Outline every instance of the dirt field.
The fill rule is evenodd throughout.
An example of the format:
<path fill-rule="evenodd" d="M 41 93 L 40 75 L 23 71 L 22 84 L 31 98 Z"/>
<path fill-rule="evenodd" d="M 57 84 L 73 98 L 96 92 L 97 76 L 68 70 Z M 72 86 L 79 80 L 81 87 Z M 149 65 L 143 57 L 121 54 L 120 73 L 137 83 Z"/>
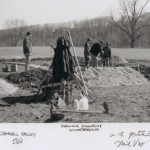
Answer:
<path fill-rule="evenodd" d="M 19 89 L 15 94 L 4 96 L 0 96 L 0 122 L 3 123 L 3 122 L 8 123 L 12 122 L 23 123 L 38 123 L 67 122 L 76 123 L 85 122 L 89 123 L 94 122 L 114 122 L 118 123 L 123 122 L 125 123 L 130 122 L 150 122 L 150 83 L 146 83 L 148 84 L 130 85 L 126 86 L 124 85 L 116 87 L 102 87 L 90 88 L 97 97 L 94 103 L 89 105 L 89 110 L 94 111 L 102 111 L 102 114 L 95 114 L 65 113 L 61 114 L 62 118 L 60 121 L 55 121 L 50 118 L 50 108 L 47 101 L 43 99 L 43 100 L 37 102 L 34 96 L 38 89 L 23 90 Z M 107 102 L 110 110 L 110 114 L 103 114 L 104 109 L 101 104 L 105 101 Z M 75 99 L 79 99 L 79 91 L 73 90 L 73 95 L 70 102 Z M 70 110 L 72 107 L 72 103 L 69 106 Z"/>
<path fill-rule="evenodd" d="M 150 84 L 146 84 L 148 85 L 128 86 L 119 87 L 111 88 L 100 88 L 92 89 L 97 96 L 98 97 L 94 103 L 89 106 L 91 110 L 95 110 L 104 111 L 104 109 L 101 104 L 104 100 L 108 103 L 109 107 L 111 113 L 109 114 L 84 114 L 68 113 L 64 113 L 64 118 L 60 121 L 58 122 L 77 122 L 75 123 L 85 122 L 89 123 L 94 122 L 125 122 L 123 123 L 130 122 L 150 122 Z M 35 93 L 23 90 L 22 90 L 20 91 L 19 91 L 15 94 L 11 96 L 3 97 L 1 97 L 0 118 L 0 123 L 4 122 L 11 123 L 9 122 L 27 123 L 36 122 L 34 123 L 47 122 L 56 122 L 50 119 L 50 108 L 46 101 L 40 102 L 34 102 L 33 96 L 34 94 Z M 79 97 L 79 95 L 78 91 L 74 91 L 72 99 Z M 71 103 L 69 107 L 73 107 L 71 105 Z"/>

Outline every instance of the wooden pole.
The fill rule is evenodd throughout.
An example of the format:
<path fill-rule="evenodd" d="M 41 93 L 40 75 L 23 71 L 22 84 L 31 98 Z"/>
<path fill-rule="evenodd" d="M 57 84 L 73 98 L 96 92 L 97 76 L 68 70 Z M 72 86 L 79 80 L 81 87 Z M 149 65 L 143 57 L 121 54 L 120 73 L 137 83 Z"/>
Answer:
<path fill-rule="evenodd" d="M 81 81 L 82 79 L 83 84 L 86 94 L 89 94 L 87 93 L 87 89 L 85 85 L 85 84 L 81 70 L 79 64 L 76 53 L 73 43 L 69 30 L 67 30 L 68 35 L 71 43 L 72 48 L 74 53 L 75 59 L 77 63 L 78 68 L 80 76 L 81 76 Z"/>
<path fill-rule="evenodd" d="M 66 112 L 71 113 L 83 113 L 96 114 L 101 114 L 105 112 L 101 111 L 90 111 L 86 110 L 84 111 L 78 110 L 80 111 L 70 110 L 66 110 L 56 109 L 51 111 L 56 112 L 62 112 L 66 113 L 64 112 L 68 113 Z"/>

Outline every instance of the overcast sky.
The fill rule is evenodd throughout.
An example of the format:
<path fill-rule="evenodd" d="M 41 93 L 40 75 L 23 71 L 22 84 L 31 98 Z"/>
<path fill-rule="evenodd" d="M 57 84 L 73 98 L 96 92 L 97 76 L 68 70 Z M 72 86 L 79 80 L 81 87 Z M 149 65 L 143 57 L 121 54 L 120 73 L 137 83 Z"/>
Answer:
<path fill-rule="evenodd" d="M 111 8 L 112 9 L 114 10 L 118 8 L 118 1 L 120 0 L 0 0 L 0 28 L 4 28 L 4 24 L 5 20 L 12 19 L 16 18 L 23 19 L 29 24 L 27 25 L 38 24 L 53 23 L 70 21 L 73 20 L 81 20 L 87 18 L 95 18 L 95 17 L 107 15 Z"/>

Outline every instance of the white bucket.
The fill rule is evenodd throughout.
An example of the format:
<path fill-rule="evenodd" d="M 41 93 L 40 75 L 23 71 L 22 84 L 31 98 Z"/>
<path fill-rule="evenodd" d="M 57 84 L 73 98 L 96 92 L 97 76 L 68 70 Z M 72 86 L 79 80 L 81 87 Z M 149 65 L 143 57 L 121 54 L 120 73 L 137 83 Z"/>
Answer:
<path fill-rule="evenodd" d="M 88 101 L 87 97 L 84 96 L 80 99 L 79 104 L 79 109 L 82 110 L 88 110 L 89 108 Z"/>
<path fill-rule="evenodd" d="M 73 105 L 73 110 L 78 111 L 79 109 L 79 101 L 78 100 L 74 100 Z"/>

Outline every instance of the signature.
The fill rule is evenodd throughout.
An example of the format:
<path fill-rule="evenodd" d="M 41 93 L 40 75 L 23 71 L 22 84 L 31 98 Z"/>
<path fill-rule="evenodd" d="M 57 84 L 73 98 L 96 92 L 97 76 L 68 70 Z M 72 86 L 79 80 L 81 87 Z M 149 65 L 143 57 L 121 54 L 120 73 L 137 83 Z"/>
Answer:
<path fill-rule="evenodd" d="M 116 136 L 117 140 L 113 143 L 115 144 L 117 148 L 122 147 L 140 147 L 140 148 L 144 146 L 146 144 L 150 142 L 150 131 L 141 130 L 134 132 L 127 132 L 118 130 L 120 131 L 116 133 L 111 133 L 110 136 L 110 138 L 115 138 Z M 119 136 L 119 141 L 118 139 Z"/>
<path fill-rule="evenodd" d="M 129 141 L 116 141 L 115 143 L 117 146 L 117 148 L 125 146 L 123 147 L 141 147 L 145 145 L 146 143 L 150 142 L 150 140 L 146 141 L 147 142 L 142 142 L 138 139 L 139 140 Z"/>

